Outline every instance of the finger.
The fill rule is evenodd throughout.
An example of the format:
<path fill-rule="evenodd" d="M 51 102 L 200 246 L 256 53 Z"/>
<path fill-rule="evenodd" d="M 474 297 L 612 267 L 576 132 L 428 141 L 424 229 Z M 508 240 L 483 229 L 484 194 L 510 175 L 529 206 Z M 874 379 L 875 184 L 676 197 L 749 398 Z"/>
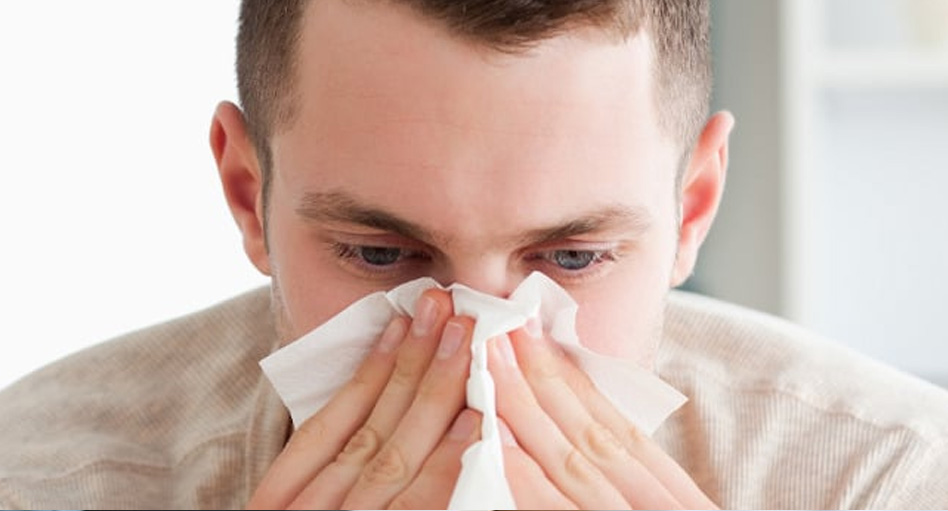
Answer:
<path fill-rule="evenodd" d="M 513 349 L 523 364 L 525 374 L 546 372 L 540 366 L 552 367 L 559 376 L 556 381 L 565 382 L 578 402 L 583 404 L 595 421 L 605 426 L 622 446 L 685 508 L 696 509 L 707 509 L 717 507 L 685 471 L 646 434 L 629 421 L 598 389 L 585 373 L 578 368 L 564 353 L 549 340 L 531 337 L 524 329 L 511 333 Z M 548 397 L 540 400 L 542 405 L 552 408 L 560 401 Z"/>
<path fill-rule="evenodd" d="M 445 325 L 437 352 L 417 390 L 414 400 L 395 431 L 376 457 L 368 463 L 343 505 L 347 509 L 385 507 L 396 495 L 407 487 L 421 468 L 426 459 L 444 436 L 452 422 L 465 406 L 465 385 L 471 358 L 470 342 L 475 320 L 468 317 L 454 317 Z"/>
<path fill-rule="evenodd" d="M 394 369 L 367 423 L 380 435 L 380 440 L 384 441 L 392 434 L 414 399 L 419 384 L 428 369 L 439 343 L 443 328 L 452 314 L 453 307 L 450 295 L 442 290 L 435 289 L 424 292 L 416 304 L 415 314 L 407 337 L 400 348 Z"/>
<path fill-rule="evenodd" d="M 559 427 L 568 440 L 588 459 L 597 466 L 621 493 L 633 508 L 648 509 L 677 509 L 683 506 L 653 473 L 631 454 L 616 435 L 605 425 L 597 420 L 587 409 L 587 404 L 576 395 L 564 377 L 566 362 L 544 339 L 527 338 L 524 330 L 512 333 L 512 346 L 525 378 L 542 408 Z"/>
<path fill-rule="evenodd" d="M 576 505 L 560 492 L 546 476 L 542 469 L 519 445 L 509 427 L 503 419 L 499 419 L 498 424 L 503 446 L 505 474 L 518 509 L 576 509 Z"/>
<path fill-rule="evenodd" d="M 330 463 L 352 435 L 365 421 L 371 412 L 395 365 L 396 349 L 408 330 L 409 320 L 403 317 L 396 317 L 387 326 L 374 350 L 369 354 L 356 371 L 354 375 L 322 409 L 304 422 L 293 434 L 256 489 L 248 505 L 249 509 L 283 509 L 294 499 L 317 473 Z"/>
<path fill-rule="evenodd" d="M 506 335 L 493 339 L 489 342 L 488 365 L 497 385 L 497 413 L 505 419 L 523 448 L 542 468 L 552 482 L 573 502 L 581 508 L 629 509 L 629 504 L 606 476 L 578 449 L 566 438 L 552 418 L 541 408 L 530 387 L 518 368 L 515 356 Z"/>
<path fill-rule="evenodd" d="M 414 399 L 417 387 L 433 357 L 438 344 L 438 338 L 452 310 L 451 298 L 444 290 L 428 290 L 418 299 L 414 318 L 405 338 L 399 347 L 394 367 L 367 419 L 350 437 L 333 461 L 315 476 L 291 504 L 290 508 L 336 508 L 340 506 L 368 462 L 375 457 L 394 431 Z"/>
<path fill-rule="evenodd" d="M 461 411 L 448 433 L 432 454 L 428 457 L 419 473 L 407 488 L 396 496 L 389 505 L 389 509 L 447 509 L 453 490 L 461 469 L 461 457 L 466 449 L 479 438 L 480 414 L 470 408 Z"/>

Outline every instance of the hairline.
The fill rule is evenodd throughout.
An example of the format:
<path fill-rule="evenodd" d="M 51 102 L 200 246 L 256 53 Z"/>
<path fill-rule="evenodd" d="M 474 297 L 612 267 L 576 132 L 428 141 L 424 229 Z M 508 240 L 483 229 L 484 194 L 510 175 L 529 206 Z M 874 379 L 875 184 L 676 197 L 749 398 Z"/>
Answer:
<path fill-rule="evenodd" d="M 598 23 L 592 19 L 569 20 L 546 33 L 533 38 L 504 42 L 454 30 L 446 23 L 433 17 L 410 5 L 389 0 L 359 0 L 362 4 L 384 3 L 407 6 L 419 18 L 433 21 L 444 29 L 446 37 L 454 37 L 480 49 L 511 55 L 524 55 L 542 43 L 584 29 L 592 29 L 608 36 L 615 44 L 645 34 L 647 38 L 652 56 L 649 63 L 649 75 L 653 89 L 658 92 L 652 96 L 652 106 L 655 110 L 661 133 L 680 146 L 683 152 L 694 140 L 681 140 L 673 125 L 662 112 L 660 101 L 661 90 L 672 85 L 661 83 L 655 38 L 649 23 L 638 23 L 620 27 L 619 22 L 609 23 Z M 272 137 L 292 128 L 298 116 L 300 97 L 298 87 L 298 67 L 300 60 L 300 44 L 307 15 L 314 0 L 301 0 L 302 13 L 295 28 L 291 44 L 291 53 L 288 60 L 289 65 L 284 75 L 284 85 L 267 119 L 262 119 L 265 125 L 260 141 L 254 140 L 255 144 L 265 145 L 270 153 L 269 144 Z M 356 0 L 335 0 L 352 2 Z"/>
<path fill-rule="evenodd" d="M 543 42 L 584 29 L 592 29 L 608 35 L 616 42 L 646 34 L 652 55 L 648 67 L 652 90 L 651 106 L 655 111 L 661 133 L 676 145 L 679 155 L 675 171 L 675 199 L 680 202 L 681 182 L 693 148 L 700 133 L 700 126 L 689 126 L 686 133 L 678 129 L 670 111 L 672 107 L 664 107 L 666 97 L 674 86 L 661 67 L 657 46 L 654 20 L 642 13 L 643 20 L 624 26 L 616 20 L 611 23 L 598 22 L 593 18 L 568 20 L 545 33 L 513 43 L 496 42 L 488 38 L 453 30 L 450 24 L 431 16 L 412 5 L 388 1 L 389 4 L 406 5 L 420 18 L 433 21 L 444 28 L 447 37 L 457 37 L 469 44 L 476 45 L 489 51 L 511 54 L 524 54 Z M 300 0 L 300 13 L 293 27 L 295 31 L 290 38 L 289 54 L 283 74 L 283 84 L 278 90 L 270 105 L 256 107 L 266 110 L 266 114 L 255 121 L 263 126 L 251 126 L 251 141 L 256 151 L 263 180 L 262 187 L 265 230 L 267 226 L 269 195 L 274 168 L 271 142 L 274 136 L 292 128 L 298 118 L 298 106 L 300 99 L 298 67 L 300 62 L 300 43 L 313 0 Z M 702 97 L 703 118 L 707 116 L 709 97 Z M 358 0 L 362 3 L 383 3 L 378 0 Z"/>

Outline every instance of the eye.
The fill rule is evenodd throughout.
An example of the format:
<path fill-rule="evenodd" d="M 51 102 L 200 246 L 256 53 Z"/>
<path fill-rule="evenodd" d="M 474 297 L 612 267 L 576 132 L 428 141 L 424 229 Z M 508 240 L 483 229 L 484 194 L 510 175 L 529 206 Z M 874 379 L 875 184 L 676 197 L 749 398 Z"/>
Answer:
<path fill-rule="evenodd" d="M 601 258 L 601 253 L 595 251 L 581 250 L 556 250 L 551 253 L 550 259 L 560 267 L 566 270 L 572 271 L 576 271 L 584 269 Z"/>
<path fill-rule="evenodd" d="M 332 248 L 338 258 L 350 267 L 368 274 L 389 274 L 407 269 L 431 259 L 426 252 L 403 247 L 389 246 L 363 245 L 333 242 Z"/>
<path fill-rule="evenodd" d="M 587 278 L 606 268 L 608 264 L 617 261 L 620 256 L 617 247 L 612 246 L 599 249 L 562 249 L 537 252 L 528 256 L 528 260 L 541 264 L 541 269 L 552 275 L 557 275 L 563 279 Z"/>
<path fill-rule="evenodd" d="M 360 247 L 352 247 L 358 252 L 358 256 L 366 263 L 373 266 L 386 266 L 391 265 L 397 262 L 401 256 L 402 251 L 400 248 L 388 247 L 383 247 L 364 246 Z"/>

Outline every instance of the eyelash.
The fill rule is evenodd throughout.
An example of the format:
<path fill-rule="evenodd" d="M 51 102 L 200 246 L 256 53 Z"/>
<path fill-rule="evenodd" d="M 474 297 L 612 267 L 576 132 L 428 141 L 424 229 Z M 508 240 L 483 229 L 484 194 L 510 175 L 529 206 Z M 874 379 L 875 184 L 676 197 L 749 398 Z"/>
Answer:
<path fill-rule="evenodd" d="M 397 272 L 405 269 L 404 266 L 414 263 L 427 262 L 432 260 L 432 256 L 424 251 L 393 246 L 360 245 L 337 242 L 332 242 L 332 248 L 336 257 L 358 270 L 374 276 L 381 276 L 392 275 Z M 605 264 L 615 262 L 620 258 L 620 254 L 616 247 L 597 249 L 562 249 L 539 251 L 528 254 L 525 260 L 529 262 L 536 262 L 549 266 L 540 270 L 549 276 L 562 281 L 579 281 L 594 276 Z M 580 269 L 572 270 L 560 266 L 555 260 L 556 254 L 563 252 L 575 252 L 585 254 L 592 254 L 592 260 L 588 265 Z M 399 250 L 397 261 L 387 265 L 373 265 L 363 260 L 363 253 L 364 249 Z"/>
<path fill-rule="evenodd" d="M 574 279 L 578 280 L 592 276 L 598 271 L 602 269 L 602 264 L 611 263 L 617 261 L 619 257 L 618 251 L 614 248 L 606 249 L 562 249 L 534 252 L 526 257 L 526 261 L 539 261 L 549 266 L 549 270 L 544 270 L 549 276 L 563 279 Z M 592 258 L 588 265 L 582 268 L 574 270 L 569 269 L 562 266 L 555 261 L 556 254 L 561 252 L 574 252 L 584 254 L 591 254 Z"/>
<path fill-rule="evenodd" d="M 398 267 L 403 266 L 408 263 L 404 261 L 414 259 L 424 261 L 429 261 L 432 257 L 423 251 L 398 247 L 367 245 L 357 245 L 337 242 L 333 242 L 332 248 L 336 256 L 349 264 L 356 266 L 359 270 L 374 274 L 390 274 L 398 269 Z M 387 265 L 373 265 L 362 260 L 364 249 L 396 249 L 400 251 L 399 257 L 397 262 Z"/>

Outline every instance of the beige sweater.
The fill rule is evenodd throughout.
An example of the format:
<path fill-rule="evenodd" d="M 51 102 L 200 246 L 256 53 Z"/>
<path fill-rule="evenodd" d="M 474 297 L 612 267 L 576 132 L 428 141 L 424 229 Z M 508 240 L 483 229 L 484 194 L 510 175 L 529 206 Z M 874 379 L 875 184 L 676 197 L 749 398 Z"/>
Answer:
<path fill-rule="evenodd" d="M 88 349 L 34 373 L 0 393 L 0 506 L 17 508 L 241 508 L 285 441 L 289 426 L 288 415 L 256 363 L 275 348 L 267 291 L 261 289 L 195 314 Z M 733 508 L 948 508 L 948 392 L 899 373 L 774 318 L 693 295 L 673 291 L 669 299 L 665 340 L 659 359 L 659 375 L 691 398 L 657 433 L 656 437 L 721 507 Z"/>

